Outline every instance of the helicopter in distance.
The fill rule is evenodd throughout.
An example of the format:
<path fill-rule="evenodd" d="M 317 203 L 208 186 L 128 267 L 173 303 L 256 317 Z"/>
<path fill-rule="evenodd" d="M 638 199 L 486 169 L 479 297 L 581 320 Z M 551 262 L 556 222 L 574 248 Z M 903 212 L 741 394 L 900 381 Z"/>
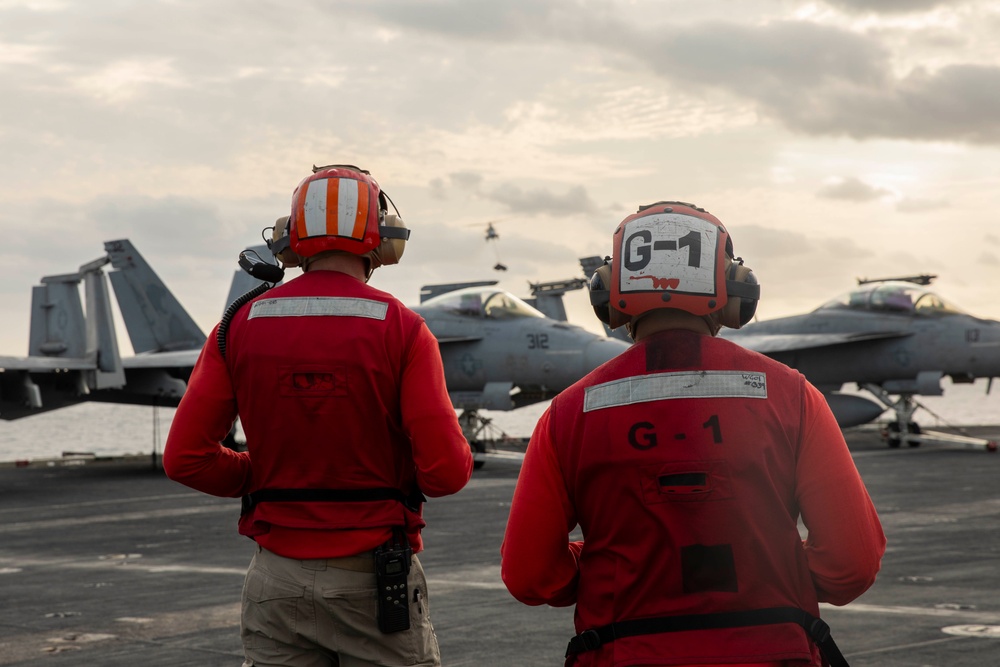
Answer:
<path fill-rule="evenodd" d="M 485 240 L 488 244 L 492 243 L 496 257 L 496 264 L 492 267 L 496 271 L 507 271 L 508 267 L 501 261 L 497 242 L 500 237 L 493 224 L 503 221 L 506 218 L 501 218 L 488 221 L 484 223 L 474 223 L 468 226 L 482 227 L 485 224 Z"/>

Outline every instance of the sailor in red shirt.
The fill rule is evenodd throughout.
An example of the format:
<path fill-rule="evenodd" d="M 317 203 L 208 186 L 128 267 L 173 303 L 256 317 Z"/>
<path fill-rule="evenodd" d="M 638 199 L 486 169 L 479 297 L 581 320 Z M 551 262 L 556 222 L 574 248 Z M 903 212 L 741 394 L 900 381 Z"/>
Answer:
<path fill-rule="evenodd" d="M 367 171 L 345 165 L 317 168 L 295 188 L 290 218 L 278 220 L 271 249 L 286 267 L 301 266 L 305 273 L 229 311 L 205 344 L 174 418 L 164 451 L 164 467 L 170 478 L 211 495 L 244 498 L 238 530 L 258 543 L 243 589 L 242 634 L 247 666 L 298 666 L 441 665 L 438 645 L 430 619 L 425 578 L 420 563 L 423 494 L 434 497 L 457 493 L 470 479 L 474 461 L 447 393 L 438 343 L 422 319 L 391 295 L 366 285 L 374 268 L 398 262 L 409 233 L 397 215 L 387 214 L 387 197 Z M 237 453 L 220 445 L 239 415 L 248 451 Z M 391 596 L 376 595 L 376 583 L 393 591 Z"/>
<path fill-rule="evenodd" d="M 819 616 L 819 601 L 845 605 L 873 585 L 886 546 L 881 524 L 837 424 L 822 395 L 799 372 L 715 336 L 722 325 L 737 329 L 752 319 L 760 291 L 753 273 L 734 254 L 728 232 L 717 218 L 690 203 L 658 202 L 626 218 L 614 233 L 613 257 L 593 276 L 591 293 L 598 316 L 613 328 L 626 325 L 636 344 L 556 397 L 535 427 L 517 484 L 502 549 L 502 578 L 514 597 L 529 605 L 575 606 L 576 635 L 568 646 L 566 666 L 733 665 L 765 666 L 846 665 Z M 567 540 L 576 525 L 582 530 L 583 541 Z M 797 525 L 800 518 L 809 534 L 802 540 Z"/>

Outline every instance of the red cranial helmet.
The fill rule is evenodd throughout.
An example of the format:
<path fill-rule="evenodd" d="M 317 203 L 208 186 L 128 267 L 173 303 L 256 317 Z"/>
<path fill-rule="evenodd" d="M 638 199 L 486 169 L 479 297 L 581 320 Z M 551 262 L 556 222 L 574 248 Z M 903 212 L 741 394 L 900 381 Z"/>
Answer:
<path fill-rule="evenodd" d="M 337 250 L 364 256 L 380 244 L 378 225 L 386 209 L 380 202 L 381 191 L 377 183 L 368 173 L 353 167 L 336 165 L 317 169 L 299 183 L 293 194 L 290 221 L 290 248 L 301 257 L 309 257 L 324 251 Z"/>
<path fill-rule="evenodd" d="M 696 206 L 680 202 L 659 202 L 642 208 L 619 223 L 613 237 L 613 257 L 592 277 L 591 298 L 598 316 L 614 329 L 649 311 L 665 308 L 682 310 L 695 315 L 712 317 L 719 325 L 738 329 L 752 319 L 759 296 L 759 287 L 753 272 L 734 256 L 732 242 L 726 228 L 715 216 Z"/>
<path fill-rule="evenodd" d="M 387 197 L 369 172 L 350 165 L 331 165 L 313 168 L 313 173 L 301 181 L 293 193 L 291 212 L 288 223 L 289 248 L 297 257 L 306 258 L 327 251 L 340 251 L 366 257 L 370 260 L 370 270 L 379 266 L 397 263 L 402 255 L 409 232 L 398 215 L 387 214 Z"/>

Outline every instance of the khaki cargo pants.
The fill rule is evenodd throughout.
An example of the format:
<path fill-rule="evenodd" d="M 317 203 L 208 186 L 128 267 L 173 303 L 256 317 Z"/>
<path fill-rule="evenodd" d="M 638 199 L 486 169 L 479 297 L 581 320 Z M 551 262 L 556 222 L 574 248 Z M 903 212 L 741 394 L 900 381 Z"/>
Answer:
<path fill-rule="evenodd" d="M 440 667 L 441 663 L 437 639 L 430 620 L 425 576 L 418 559 L 414 555 L 408 580 L 410 605 L 410 630 L 383 635 L 377 627 L 374 565 L 371 553 L 343 559 L 300 560 L 285 558 L 258 547 L 247 572 L 242 598 L 241 632 L 245 655 L 244 667 Z"/>

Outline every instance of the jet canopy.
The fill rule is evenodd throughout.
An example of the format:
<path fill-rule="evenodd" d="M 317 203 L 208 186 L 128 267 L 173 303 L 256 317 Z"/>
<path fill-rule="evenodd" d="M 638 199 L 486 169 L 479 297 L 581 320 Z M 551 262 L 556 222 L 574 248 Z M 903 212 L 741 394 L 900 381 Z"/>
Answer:
<path fill-rule="evenodd" d="M 493 319 L 508 319 L 532 317 L 545 318 L 544 314 L 508 292 L 491 287 L 470 287 L 445 293 L 425 301 L 420 307 L 433 308 L 465 316 Z"/>
<path fill-rule="evenodd" d="M 820 306 L 816 311 L 844 309 L 924 316 L 936 316 L 963 313 L 962 310 L 952 305 L 925 287 L 913 283 L 896 281 L 889 281 L 865 284 Z"/>

